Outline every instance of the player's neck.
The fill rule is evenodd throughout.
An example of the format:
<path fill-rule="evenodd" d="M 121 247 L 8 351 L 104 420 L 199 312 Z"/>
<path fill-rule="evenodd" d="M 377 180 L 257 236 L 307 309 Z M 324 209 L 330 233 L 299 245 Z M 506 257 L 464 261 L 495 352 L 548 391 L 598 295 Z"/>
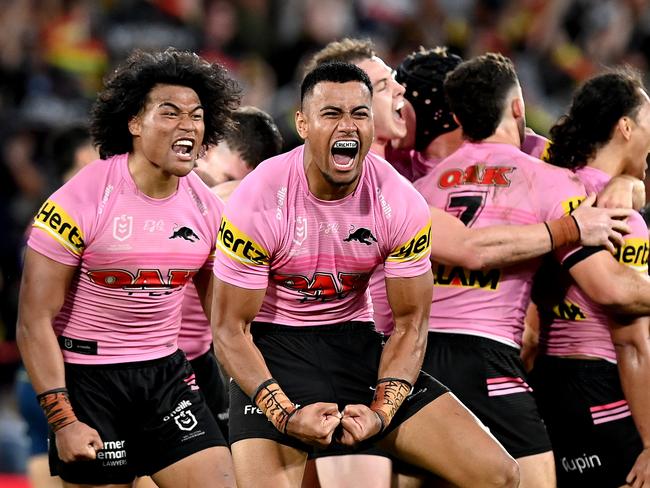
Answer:
<path fill-rule="evenodd" d="M 385 140 L 375 139 L 371 145 L 370 150 L 375 154 L 383 158 L 385 158 L 386 147 L 388 143 L 389 142 Z"/>
<path fill-rule="evenodd" d="M 597 151 L 595 157 L 588 161 L 587 166 L 598 169 L 613 177 L 623 174 L 625 169 L 625 161 L 622 156 L 623 152 L 621 146 L 615 143 L 610 142 Z"/>
<path fill-rule="evenodd" d="M 424 150 L 423 154 L 426 159 L 443 159 L 458 149 L 461 145 L 463 141 L 462 136 L 462 129 L 458 128 L 454 130 L 441 135 L 435 138 Z"/>
<path fill-rule="evenodd" d="M 128 166 L 129 172 L 135 184 L 139 191 L 151 198 L 158 199 L 166 198 L 175 193 L 178 187 L 179 177 L 164 171 L 159 167 L 146 160 L 142 159 L 130 154 L 128 160 Z"/>
<path fill-rule="evenodd" d="M 493 134 L 482 141 L 488 143 L 499 143 L 512 145 L 518 148 L 521 148 L 521 137 L 515 121 L 513 120 L 503 120 L 497 127 Z"/>

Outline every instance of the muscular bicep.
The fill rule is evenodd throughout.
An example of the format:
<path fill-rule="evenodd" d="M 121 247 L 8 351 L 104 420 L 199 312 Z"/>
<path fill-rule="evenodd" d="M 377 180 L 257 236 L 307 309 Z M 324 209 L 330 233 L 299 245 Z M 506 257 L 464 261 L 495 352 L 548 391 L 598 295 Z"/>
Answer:
<path fill-rule="evenodd" d="M 468 240 L 470 231 L 460 220 L 449 214 L 437 208 L 430 207 L 431 220 L 432 226 L 432 233 L 435 237 L 431 243 L 431 260 L 442 264 L 451 265 L 464 265 L 469 256 L 466 256 L 466 243 Z"/>
<path fill-rule="evenodd" d="M 228 283 L 216 277 L 213 278 L 212 299 L 212 324 L 217 330 L 221 329 L 238 328 L 250 324 L 258 313 L 261 307 L 266 291 L 266 289 L 248 289 L 239 287 Z"/>
<path fill-rule="evenodd" d="M 432 299 L 433 287 L 433 278 L 430 270 L 420 276 L 409 278 L 386 278 L 386 284 L 387 298 L 392 311 L 395 323 L 395 330 L 413 325 L 417 327 L 421 327 L 423 323 L 428 324 L 429 314 Z"/>
<path fill-rule="evenodd" d="M 26 251 L 20 291 L 19 306 L 19 325 L 34 325 L 38 323 L 34 319 L 45 319 L 50 322 L 60 310 L 63 305 L 73 279 L 78 268 L 59 263 L 35 251 L 28 247 Z"/>

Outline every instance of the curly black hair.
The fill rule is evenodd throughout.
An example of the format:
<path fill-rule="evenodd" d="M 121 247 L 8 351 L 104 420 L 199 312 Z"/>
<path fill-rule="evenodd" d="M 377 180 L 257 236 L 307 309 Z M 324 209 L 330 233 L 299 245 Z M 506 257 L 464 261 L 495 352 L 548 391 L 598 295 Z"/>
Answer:
<path fill-rule="evenodd" d="M 444 94 L 443 85 L 446 75 L 458 66 L 463 60 L 458 56 L 450 52 L 444 47 L 438 47 L 427 50 L 421 47 L 419 51 L 414 51 L 403 60 L 396 70 L 396 81 L 405 87 L 404 97 L 410 102 L 414 109 L 416 116 L 416 128 L 415 147 L 416 151 L 422 151 L 438 136 L 456 129 L 458 125 L 454 120 Z"/>
<path fill-rule="evenodd" d="M 480 141 L 493 135 L 501 120 L 507 95 L 519 82 L 512 62 L 509 58 L 497 53 L 488 53 L 459 64 L 453 71 L 447 74 L 444 85 L 445 92 L 451 109 L 456 116 L 462 127 L 464 136 L 471 141 Z"/>
<path fill-rule="evenodd" d="M 576 169 L 585 166 L 595 153 L 611 139 L 616 124 L 624 116 L 635 118 L 643 101 L 641 91 L 644 87 L 639 73 L 627 66 L 597 76 L 589 80 L 575 92 L 568 114 L 563 115 L 550 130 L 550 134 L 552 143 L 549 148 L 548 162 L 554 165 L 572 169 Z"/>
<path fill-rule="evenodd" d="M 204 109 L 205 131 L 203 145 L 216 144 L 222 139 L 224 132 L 232 127 L 231 114 L 239 106 L 240 96 L 239 86 L 227 73 L 221 65 L 209 63 L 194 53 L 168 48 L 164 51 L 150 52 L 136 50 L 106 78 L 104 90 L 99 93 L 91 112 L 90 132 L 102 158 L 133 151 L 133 139 L 128 127 L 129 120 L 140 112 L 146 103 L 149 92 L 157 84 L 179 85 L 191 88 L 196 92 Z"/>

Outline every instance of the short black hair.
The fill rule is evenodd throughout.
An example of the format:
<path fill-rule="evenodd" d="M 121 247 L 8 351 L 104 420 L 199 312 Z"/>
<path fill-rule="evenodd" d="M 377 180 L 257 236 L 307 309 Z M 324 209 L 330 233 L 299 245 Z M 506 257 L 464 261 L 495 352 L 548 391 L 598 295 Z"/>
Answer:
<path fill-rule="evenodd" d="M 232 123 L 230 115 L 239 106 L 240 92 L 239 87 L 222 66 L 216 63 L 210 63 L 193 53 L 169 48 L 163 51 L 147 52 L 136 50 L 106 78 L 104 90 L 99 93 L 91 112 L 90 132 L 102 158 L 133 151 L 133 138 L 127 126 L 131 118 L 139 113 L 146 103 L 148 95 L 154 86 L 158 84 L 181 85 L 193 89 L 197 94 L 204 109 L 205 117 L 205 131 L 203 144 L 216 144 L 222 137 L 224 132 Z"/>
<path fill-rule="evenodd" d="M 230 149 L 239 153 L 248 167 L 254 169 L 261 162 L 280 153 L 282 149 L 283 139 L 272 117 L 264 111 L 251 106 L 245 106 L 235 111 L 232 116 L 235 126 L 232 130 L 227 131 L 224 138 Z"/>
<path fill-rule="evenodd" d="M 634 120 L 643 101 L 641 92 L 644 88 L 640 74 L 631 68 L 624 67 L 595 77 L 587 81 L 575 93 L 568 114 L 562 116 L 550 130 L 551 142 L 549 149 L 548 162 L 554 165 L 574 169 L 585 166 L 599 148 L 605 145 L 612 137 L 614 129 L 620 118 L 628 116 Z"/>
<path fill-rule="evenodd" d="M 444 86 L 445 76 L 464 61 L 460 57 L 448 51 L 446 47 L 438 47 L 426 50 L 421 47 L 418 51 L 414 51 L 405 58 L 396 70 L 396 81 L 405 87 L 404 97 L 410 102 L 414 109 L 416 118 L 415 150 L 422 151 L 438 136 L 458 128 L 445 97 Z"/>
<path fill-rule="evenodd" d="M 519 83 L 512 61 L 503 55 L 496 53 L 487 53 L 462 63 L 447 75 L 444 85 L 445 92 L 451 109 L 456 116 L 462 127 L 464 136 L 471 141 L 479 141 L 487 138 L 494 134 L 503 116 L 506 98 L 511 89 Z"/>
<path fill-rule="evenodd" d="M 306 75 L 301 85 L 301 107 L 305 98 L 314 88 L 318 84 L 322 82 L 347 83 L 353 81 L 363 83 L 368 89 L 372 97 L 373 91 L 372 84 L 368 76 L 365 71 L 353 64 L 341 62 L 329 62 L 319 65 Z"/>

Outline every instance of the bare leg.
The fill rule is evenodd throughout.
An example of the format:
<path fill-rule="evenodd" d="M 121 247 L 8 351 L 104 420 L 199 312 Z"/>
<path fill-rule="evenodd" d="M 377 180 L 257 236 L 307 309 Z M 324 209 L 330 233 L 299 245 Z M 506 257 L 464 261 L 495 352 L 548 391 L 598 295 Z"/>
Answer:
<path fill-rule="evenodd" d="M 556 480 L 554 459 L 552 451 L 539 454 L 517 458 L 517 461 L 520 467 L 520 488 L 554 488 L 556 485 Z"/>
<path fill-rule="evenodd" d="M 184 458 L 152 475 L 154 482 L 161 488 L 192 488 L 196 487 L 207 488 L 236 488 L 235 477 L 231 455 L 227 447 L 211 447 Z"/>
<path fill-rule="evenodd" d="M 300 488 L 307 456 L 305 452 L 267 439 L 254 438 L 242 440 L 234 443 L 231 447 L 238 487 L 243 488 L 265 487 L 284 488 Z"/>
<path fill-rule="evenodd" d="M 48 458 L 48 454 L 40 454 L 29 458 L 27 465 L 27 473 L 31 486 L 38 488 L 61 488 L 63 485 L 61 479 L 58 477 L 50 475 Z"/>
<path fill-rule="evenodd" d="M 381 456 L 362 454 L 354 455 L 336 456 L 320 458 L 316 460 L 317 472 L 321 487 L 326 488 L 390 488 L 391 480 L 391 460 Z"/>
<path fill-rule="evenodd" d="M 460 487 L 517 487 L 519 482 L 519 470 L 516 462 L 467 408 L 452 393 L 445 393 L 422 409 L 406 421 L 381 442 L 381 446 L 393 453 L 399 458 L 436 474 Z"/>

